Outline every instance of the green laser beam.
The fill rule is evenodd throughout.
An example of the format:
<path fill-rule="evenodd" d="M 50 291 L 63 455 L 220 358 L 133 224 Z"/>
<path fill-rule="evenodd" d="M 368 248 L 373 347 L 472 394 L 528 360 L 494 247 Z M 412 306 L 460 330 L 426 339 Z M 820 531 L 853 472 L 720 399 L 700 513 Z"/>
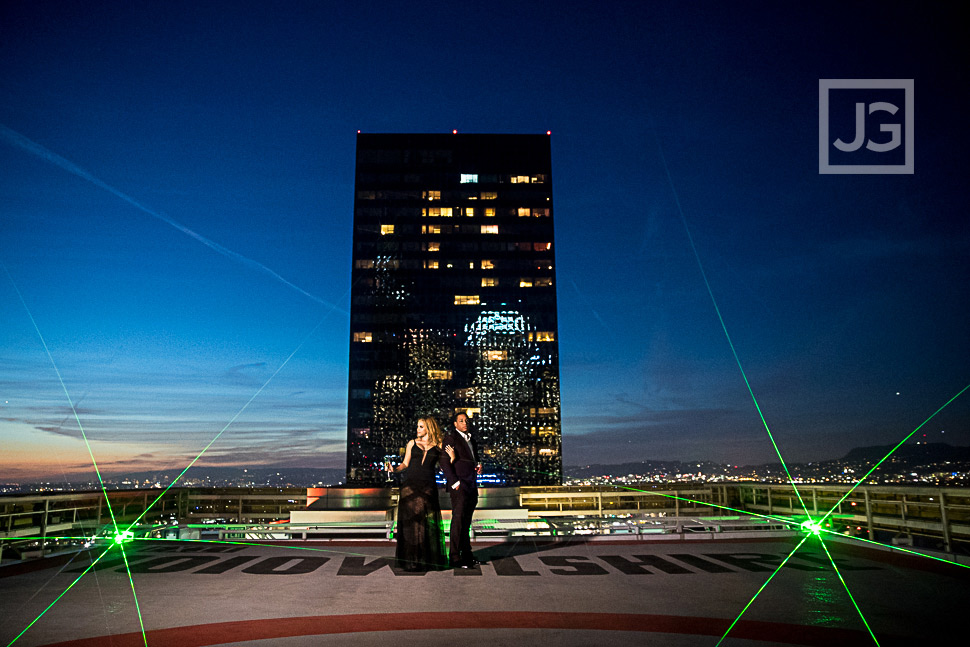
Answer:
<path fill-rule="evenodd" d="M 38 336 L 56 375 L 73 414 L 97 476 L 103 494 L 114 526 L 117 532 L 117 522 L 105 487 L 104 482 L 92 449 L 78 414 L 74 403 L 67 389 L 66 385 L 44 337 L 40 330 L 32 313 L 11 274 L 4 264 L 0 262 Z"/>
<path fill-rule="evenodd" d="M 70 584 L 33 620 L 6 646 L 9 647 L 15 643 L 36 623 L 60 600 L 90 571 L 91 571 L 98 562 L 111 550 L 112 546 L 109 546 Z"/>
<path fill-rule="evenodd" d="M 223 434 L 259 395 L 305 344 L 316 332 L 333 310 L 332 307 L 304 338 L 300 343 L 286 358 L 249 399 L 231 418 L 215 436 L 166 488 L 162 492 L 130 525 L 129 529 L 141 520 L 187 472 Z"/>
<path fill-rule="evenodd" d="M 234 422 L 296 354 L 315 333 L 324 322 L 334 311 L 338 307 L 334 304 L 330 304 L 330 307 L 313 328 L 274 372 L 257 390 L 253 395 L 236 413 L 216 435 L 188 465 L 136 519 L 129 527 L 134 526 L 185 474 Z M 341 297 L 341 301 L 348 294 L 359 279 L 354 280 Z"/>
<path fill-rule="evenodd" d="M 616 484 L 609 484 L 606 486 L 614 489 L 652 495 L 714 508 L 783 523 L 793 526 L 797 526 L 801 523 L 789 517 L 782 517 L 763 514 L 722 505 L 654 491 Z M 518 468 L 519 470 L 533 474 L 548 475 L 553 475 L 553 473 L 540 470 L 533 470 L 525 468 Z"/>
<path fill-rule="evenodd" d="M 748 609 L 781 569 L 807 540 L 811 535 L 806 535 L 795 547 L 777 567 L 749 601 L 720 638 L 715 647 L 719 646 Z"/>
<path fill-rule="evenodd" d="M 830 534 L 848 540 L 870 544 L 891 550 L 905 553 L 911 555 L 941 562 L 962 568 L 970 569 L 970 565 L 957 562 L 940 557 L 901 547 L 900 546 L 890 545 L 860 537 L 846 535 L 830 530 L 823 530 L 824 533 Z"/>
<path fill-rule="evenodd" d="M 124 543 L 131 530 L 168 491 L 229 427 L 310 338 L 337 306 L 333 303 L 327 312 L 287 358 L 215 437 L 161 494 L 123 531 L 119 531 L 116 519 L 99 469 L 72 400 L 43 337 L 21 293 L 5 265 L 3 265 L 5 271 L 32 323 L 52 364 L 73 411 L 86 445 L 95 470 L 112 519 L 116 542 L 120 546 Z M 50 606 L 29 624 L 10 644 L 16 641 L 80 580 L 111 547 L 109 548 L 52 602 Z M 147 644 L 142 617 L 139 607 L 130 570 L 125 556 L 125 561 L 143 636 Z M 344 294 L 351 290 L 353 283 Z"/>
<path fill-rule="evenodd" d="M 673 196 L 692 251 L 723 332 L 759 417 L 768 435 L 769 439 L 782 466 L 804 511 L 808 515 L 808 508 L 799 491 L 769 427 L 756 396 L 744 370 L 735 346 L 729 333 L 708 278 L 691 232 L 664 154 L 658 139 L 658 148 L 670 188 Z"/>
<path fill-rule="evenodd" d="M 130 585 L 141 632 L 145 647 L 148 647 L 147 638 L 142 615 L 129 563 L 124 545 L 125 541 L 118 542 L 116 538 L 116 542 L 120 549 L 124 562 L 126 571 Z M 130 537 L 127 541 L 131 541 Z"/>
<path fill-rule="evenodd" d="M 904 444 L 908 440 L 924 426 L 950 404 L 970 388 L 970 384 L 968 384 L 941 406 L 904 438 L 881 459 L 862 477 L 858 480 L 821 520 L 824 522 L 839 506 L 856 489 L 884 462 Z"/>
<path fill-rule="evenodd" d="M 826 554 L 838 578 L 842 584 L 849 598 L 870 635 L 877 646 L 879 646 L 879 642 L 851 592 L 827 546 L 819 534 L 819 542 Z"/>
<path fill-rule="evenodd" d="M 757 517 L 772 521 L 785 523 L 791 526 L 798 526 L 805 529 L 805 523 L 810 523 L 812 533 L 817 528 L 819 532 L 833 535 L 838 537 L 870 544 L 945 563 L 969 569 L 970 565 L 958 563 L 947 559 L 896 546 L 889 545 L 858 537 L 844 535 L 834 530 L 825 529 L 821 521 L 814 520 L 809 516 L 808 521 L 800 521 L 796 518 L 779 517 L 757 513 L 749 511 L 697 500 L 622 485 L 610 484 L 608 487 L 664 497 L 734 512 L 745 515 Z M 527 470 L 533 473 L 546 474 L 550 473 L 536 470 Z M 831 511 L 825 518 L 831 515 Z"/>

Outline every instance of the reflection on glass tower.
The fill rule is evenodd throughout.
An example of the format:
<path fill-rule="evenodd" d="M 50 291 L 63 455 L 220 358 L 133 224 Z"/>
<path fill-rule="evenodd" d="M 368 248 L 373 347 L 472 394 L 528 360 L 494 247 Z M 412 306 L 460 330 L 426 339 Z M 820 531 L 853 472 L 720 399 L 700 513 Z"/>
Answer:
<path fill-rule="evenodd" d="M 445 426 L 457 412 L 466 412 L 472 419 L 486 473 L 485 484 L 557 484 L 561 482 L 560 416 L 550 148 L 548 137 L 528 135 L 359 135 L 356 173 L 348 415 L 348 482 L 358 486 L 384 483 L 383 460 L 400 457 L 420 415 L 433 415 Z"/>
<path fill-rule="evenodd" d="M 532 475 L 550 475 L 561 481 L 558 371 L 554 356 L 537 337 L 537 333 L 518 311 L 483 311 L 474 323 L 467 325 L 465 345 L 475 359 L 473 386 L 461 392 L 461 407 L 475 414 L 476 430 L 481 443 L 486 474 L 493 474 L 507 484 L 534 482 Z"/>

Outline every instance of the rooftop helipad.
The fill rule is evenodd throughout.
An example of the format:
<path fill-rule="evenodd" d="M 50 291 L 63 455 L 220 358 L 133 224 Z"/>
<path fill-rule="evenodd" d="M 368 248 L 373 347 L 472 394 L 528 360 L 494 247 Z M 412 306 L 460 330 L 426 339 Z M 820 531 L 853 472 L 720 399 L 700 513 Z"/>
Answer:
<path fill-rule="evenodd" d="M 819 541 L 812 536 L 792 555 L 801 538 L 731 541 L 668 541 L 581 539 L 559 542 L 521 539 L 476 543 L 476 553 L 486 562 L 478 569 L 411 574 L 393 567 L 393 541 L 290 543 L 286 545 L 137 540 L 124 545 L 130 580 L 119 545 L 108 551 L 92 569 L 85 571 L 108 545 L 68 558 L 38 560 L 23 567 L 0 569 L 0 644 L 71 646 L 265 646 L 426 644 L 505 645 L 715 645 L 726 632 L 725 645 L 894 645 L 929 644 L 960 629 L 962 619 L 958 610 L 968 601 L 966 568 L 826 540 L 839 571 L 835 571 Z"/>

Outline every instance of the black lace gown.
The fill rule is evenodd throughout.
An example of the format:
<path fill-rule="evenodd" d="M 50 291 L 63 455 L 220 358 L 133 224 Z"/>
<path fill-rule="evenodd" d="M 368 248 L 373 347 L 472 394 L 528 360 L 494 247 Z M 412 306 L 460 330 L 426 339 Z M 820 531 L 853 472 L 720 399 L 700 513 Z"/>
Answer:
<path fill-rule="evenodd" d="M 441 451 L 435 446 L 426 452 L 415 444 L 412 448 L 408 467 L 404 471 L 400 492 L 397 519 L 397 538 L 396 557 L 398 566 L 407 570 L 433 570 L 445 566 L 445 554 L 439 501 L 435 474 Z"/>

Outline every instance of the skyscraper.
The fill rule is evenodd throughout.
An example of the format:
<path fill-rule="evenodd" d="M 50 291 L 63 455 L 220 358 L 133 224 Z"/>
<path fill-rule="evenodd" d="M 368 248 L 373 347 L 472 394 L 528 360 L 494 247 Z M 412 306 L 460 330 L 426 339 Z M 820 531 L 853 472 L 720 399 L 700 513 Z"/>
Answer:
<path fill-rule="evenodd" d="M 470 415 L 479 444 L 485 485 L 561 484 L 561 430 L 550 136 L 544 135 L 423 134 L 358 134 L 356 160 L 349 376 L 347 478 L 350 485 L 377 485 L 385 482 L 384 459 L 398 461 L 420 415 L 433 415 L 444 425 L 459 411 Z"/>

